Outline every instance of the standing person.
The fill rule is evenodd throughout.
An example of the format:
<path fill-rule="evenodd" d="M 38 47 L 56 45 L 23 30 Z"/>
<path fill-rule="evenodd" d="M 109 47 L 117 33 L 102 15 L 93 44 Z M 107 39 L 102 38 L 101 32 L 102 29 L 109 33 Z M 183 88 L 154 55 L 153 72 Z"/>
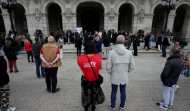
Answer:
<path fill-rule="evenodd" d="M 102 55 L 102 43 L 100 39 L 100 36 L 98 34 L 95 38 L 94 42 L 96 46 L 97 50 L 97 55 L 98 53 L 101 57 Z"/>
<path fill-rule="evenodd" d="M 132 40 L 131 39 L 131 35 L 130 37 L 128 33 L 127 35 L 128 39 L 127 37 L 128 43 L 127 49 L 130 50 Z"/>
<path fill-rule="evenodd" d="M 137 35 L 132 35 L 133 45 L 134 54 L 132 55 L 137 56 L 138 56 L 138 49 L 137 48 L 138 44 Z"/>
<path fill-rule="evenodd" d="M 163 35 L 162 50 L 162 57 L 166 57 L 166 50 L 167 46 L 169 46 L 170 45 L 167 37 L 165 36 L 167 35 Z"/>
<path fill-rule="evenodd" d="M 144 48 L 148 47 L 147 48 L 148 51 L 149 49 L 150 37 L 149 33 L 147 33 L 145 37 L 145 44 Z"/>
<path fill-rule="evenodd" d="M 159 32 L 157 35 L 158 40 L 157 38 L 158 47 L 158 51 L 160 51 L 162 44 L 162 37 Z"/>
<path fill-rule="evenodd" d="M 96 83 L 96 79 L 97 80 L 95 76 L 96 75 L 99 79 L 99 72 L 102 62 L 102 57 L 100 55 L 96 54 L 97 52 L 96 46 L 91 40 L 84 42 L 84 51 L 86 53 L 82 55 L 77 58 L 77 62 L 83 73 L 82 77 L 81 78 L 81 86 L 84 97 L 84 100 L 81 101 L 83 101 L 84 109 L 85 111 L 89 111 L 88 110 L 91 105 L 91 111 L 95 111 L 96 107 L 95 106 L 96 100 L 98 93 L 97 95 L 96 89 L 97 87 L 101 87 Z M 91 61 L 91 65 L 90 65 L 89 61 L 90 60 Z M 89 58 L 89 60 L 87 59 Z M 92 64 L 92 68 L 91 66 Z M 94 72 L 92 71 L 94 70 Z M 93 70 L 92 69 L 93 67 Z M 95 72 L 95 75 L 94 74 Z"/>
<path fill-rule="evenodd" d="M 77 49 L 77 56 L 80 56 L 81 55 L 82 41 L 82 37 L 81 39 L 80 35 L 78 35 L 75 40 L 75 45 Z"/>
<path fill-rule="evenodd" d="M 154 36 L 150 31 L 150 40 L 149 45 L 149 49 L 152 49 L 152 43 L 154 40 Z"/>
<path fill-rule="evenodd" d="M 41 65 L 40 52 L 41 49 L 43 45 L 44 44 L 40 43 L 41 39 L 40 41 L 40 37 L 36 37 L 35 40 L 36 42 L 32 45 L 32 49 L 34 50 L 32 50 L 34 55 L 36 67 L 36 72 L 37 78 L 40 78 L 40 65 L 41 67 L 41 75 L 44 79 L 45 76 L 44 69 Z"/>
<path fill-rule="evenodd" d="M 40 52 L 40 57 L 42 61 L 42 67 L 46 68 L 45 69 L 46 79 L 47 91 L 50 92 L 55 93 L 59 91 L 60 89 L 61 88 L 56 88 L 57 84 L 57 75 L 58 67 L 60 67 L 61 66 L 60 53 L 58 46 L 57 46 L 54 44 L 55 40 L 53 36 L 49 36 L 48 39 L 48 43 L 43 45 L 43 46 Z"/>
<path fill-rule="evenodd" d="M 3 34 L 0 33 L 0 47 L 2 56 L 5 56 L 3 49 L 3 48 L 5 45 L 5 39 L 3 38 Z"/>
<path fill-rule="evenodd" d="M 10 81 L 7 71 L 7 63 L 3 56 L 0 54 L 0 110 L 3 111 L 13 111 L 17 108 L 7 108 L 9 107 L 9 103 L 10 89 L 9 83 Z"/>
<path fill-rule="evenodd" d="M 162 109 L 167 110 L 168 110 L 168 107 L 172 108 L 173 107 L 173 103 L 175 94 L 175 85 L 177 82 L 184 65 L 183 66 L 183 62 L 180 57 L 180 56 L 179 52 L 180 53 L 179 49 L 173 48 L 172 48 L 170 52 L 170 57 L 168 58 L 164 68 L 161 74 L 161 80 L 163 84 L 163 92 L 164 102 L 160 103 L 156 103 L 157 106 Z"/>
<path fill-rule="evenodd" d="M 32 48 L 31 50 L 32 44 L 28 41 L 30 40 L 26 40 L 26 43 L 24 45 L 27 53 L 28 61 L 28 62 L 32 62 L 30 60 L 30 55 L 33 63 L 34 62 L 33 57 Z"/>
<path fill-rule="evenodd" d="M 13 43 L 9 40 L 6 40 L 5 43 L 6 45 L 3 49 L 8 60 L 8 64 L 10 73 L 14 72 L 13 71 L 13 66 L 16 74 L 18 71 L 16 63 L 17 58 L 16 49 L 10 45 Z"/>
<path fill-rule="evenodd" d="M 107 71 L 109 75 L 110 73 L 110 78 L 112 86 L 111 96 L 111 100 L 110 109 L 113 111 L 115 111 L 116 97 L 118 86 L 120 87 L 121 99 L 120 107 L 120 111 L 124 111 L 126 98 L 126 85 L 128 81 L 128 72 L 134 70 L 135 66 L 135 64 L 132 53 L 124 47 L 124 45 L 125 39 L 123 35 L 119 35 L 116 42 L 117 44 L 114 50 L 110 51 L 109 56 L 108 54 L 107 67 Z"/>
<path fill-rule="evenodd" d="M 109 37 L 107 35 L 104 39 L 103 44 L 104 42 L 104 46 L 105 52 L 104 54 L 106 59 L 107 59 L 109 51 L 110 51 L 110 45 L 111 41 Z"/>

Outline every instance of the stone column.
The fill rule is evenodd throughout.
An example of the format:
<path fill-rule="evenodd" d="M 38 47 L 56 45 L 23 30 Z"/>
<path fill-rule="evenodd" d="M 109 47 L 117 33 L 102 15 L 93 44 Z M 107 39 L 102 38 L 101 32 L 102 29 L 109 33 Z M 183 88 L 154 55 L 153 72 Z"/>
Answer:
<path fill-rule="evenodd" d="M 105 14 L 104 17 L 104 29 L 107 31 L 110 29 L 118 30 L 118 16 L 119 18 L 118 14 L 112 15 Z"/>
<path fill-rule="evenodd" d="M 76 14 L 72 13 L 72 14 L 63 13 L 62 16 L 63 25 L 62 23 L 63 26 L 63 30 L 69 30 L 67 29 L 71 30 L 75 30 L 77 27 L 77 19 Z"/>
<path fill-rule="evenodd" d="M 43 33 L 43 36 L 44 38 L 49 36 L 50 35 L 49 28 L 48 19 L 48 15 L 46 14 L 42 14 L 41 16 L 41 20 L 37 23 L 40 23 L 38 25 L 40 30 L 41 29 Z"/>
<path fill-rule="evenodd" d="M 10 17 L 8 13 L 7 14 L 6 10 L 2 10 L 2 15 L 4 23 L 6 34 L 6 36 L 9 32 L 10 29 L 11 31 L 11 26 Z"/>
<path fill-rule="evenodd" d="M 173 27 L 175 18 L 176 15 L 174 14 L 170 14 L 168 18 L 168 20 L 167 29 L 168 29 L 172 32 L 173 31 Z"/>
<path fill-rule="evenodd" d="M 37 22 L 34 16 L 34 14 L 24 14 L 26 15 L 26 19 L 27 23 L 28 33 L 32 36 L 35 32 L 36 28 L 37 30 L 39 26 L 37 25 L 39 24 L 38 21 Z"/>
<path fill-rule="evenodd" d="M 143 26 L 145 33 L 147 32 L 151 32 L 152 30 L 152 26 L 153 16 L 155 15 L 151 14 L 146 14 L 144 18 L 144 28 Z"/>
<path fill-rule="evenodd" d="M 132 30 L 131 28 L 132 33 L 136 33 L 138 29 L 137 30 L 138 26 L 138 14 L 134 14 L 132 20 Z"/>

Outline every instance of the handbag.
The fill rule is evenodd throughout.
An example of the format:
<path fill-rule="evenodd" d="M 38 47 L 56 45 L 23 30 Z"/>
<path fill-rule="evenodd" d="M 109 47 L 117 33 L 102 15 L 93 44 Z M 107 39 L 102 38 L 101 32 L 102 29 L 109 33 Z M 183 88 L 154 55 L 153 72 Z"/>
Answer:
<path fill-rule="evenodd" d="M 103 82 L 103 77 L 99 74 L 98 78 L 99 77 L 98 79 L 93 68 L 90 61 L 88 56 L 86 55 L 90 64 L 91 67 L 95 77 L 97 80 L 96 80 L 98 84 L 102 84 Z"/>
<path fill-rule="evenodd" d="M 96 96 L 95 101 L 95 105 L 100 104 L 102 104 L 105 100 L 105 96 L 103 91 L 100 85 L 101 84 L 103 83 L 103 78 L 99 73 L 99 77 L 98 79 L 91 64 L 89 59 L 87 55 L 86 55 L 90 64 L 93 71 L 94 75 L 97 80 L 95 81 L 96 85 L 96 94 L 95 98 Z"/>

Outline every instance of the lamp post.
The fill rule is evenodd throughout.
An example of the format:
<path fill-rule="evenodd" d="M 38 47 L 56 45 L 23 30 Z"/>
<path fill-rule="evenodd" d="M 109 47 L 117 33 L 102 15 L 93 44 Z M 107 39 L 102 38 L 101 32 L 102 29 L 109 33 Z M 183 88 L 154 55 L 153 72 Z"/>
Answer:
<path fill-rule="evenodd" d="M 166 19 L 164 27 L 164 33 L 168 32 L 167 31 L 168 15 L 169 16 L 171 10 L 175 10 L 175 8 L 177 5 L 179 0 L 162 0 L 162 7 L 163 5 L 165 9 Z"/>
<path fill-rule="evenodd" d="M 9 13 L 11 24 L 11 29 L 14 33 L 15 31 L 15 29 L 13 24 L 12 15 L 13 10 L 14 6 L 15 4 L 16 6 L 16 1 L 18 0 L 0 0 L 0 6 L 1 4 L 3 9 L 7 9 L 8 14 Z"/>

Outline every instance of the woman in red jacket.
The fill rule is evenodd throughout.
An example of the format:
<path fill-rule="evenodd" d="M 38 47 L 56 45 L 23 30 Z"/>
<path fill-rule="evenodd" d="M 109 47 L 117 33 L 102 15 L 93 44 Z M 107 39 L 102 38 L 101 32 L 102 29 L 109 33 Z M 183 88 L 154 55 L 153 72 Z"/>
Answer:
<path fill-rule="evenodd" d="M 92 111 L 95 111 L 95 100 L 96 96 L 94 88 L 96 88 L 96 85 L 94 81 L 96 81 L 97 80 L 93 72 L 94 69 L 94 71 L 97 77 L 99 76 L 99 71 L 101 67 L 102 61 L 102 57 L 100 55 L 96 54 L 97 52 L 96 45 L 91 41 L 86 41 L 84 45 L 84 50 L 85 54 L 82 55 L 77 58 L 77 62 L 83 73 L 81 80 L 82 92 L 84 98 L 82 100 L 85 111 L 88 111 L 88 108 L 91 106 Z M 89 58 L 89 60 L 87 59 Z M 90 63 L 89 62 L 90 59 Z M 91 65 L 89 64 L 91 63 Z M 92 67 L 90 66 L 92 65 Z M 92 69 L 93 66 L 93 70 Z M 88 58 L 87 57 L 88 55 Z"/>

